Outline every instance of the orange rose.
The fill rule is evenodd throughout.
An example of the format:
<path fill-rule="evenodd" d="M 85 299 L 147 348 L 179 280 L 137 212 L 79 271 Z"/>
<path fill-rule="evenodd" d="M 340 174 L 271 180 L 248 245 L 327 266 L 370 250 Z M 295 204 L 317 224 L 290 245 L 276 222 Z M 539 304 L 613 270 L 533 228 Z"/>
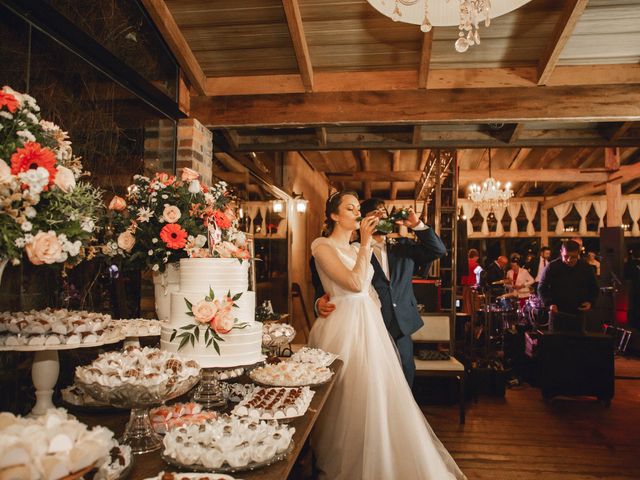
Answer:
<path fill-rule="evenodd" d="M 25 245 L 25 250 L 30 261 L 33 265 L 51 264 L 63 261 L 62 254 L 62 246 L 55 232 L 54 231 L 42 232 L 42 231 L 35 235 L 33 241 Z"/>
<path fill-rule="evenodd" d="M 189 182 L 198 179 L 200 175 L 199 174 L 198 172 L 194 170 L 187 167 L 186 167 L 184 168 L 183 168 L 181 177 L 182 181 Z"/>

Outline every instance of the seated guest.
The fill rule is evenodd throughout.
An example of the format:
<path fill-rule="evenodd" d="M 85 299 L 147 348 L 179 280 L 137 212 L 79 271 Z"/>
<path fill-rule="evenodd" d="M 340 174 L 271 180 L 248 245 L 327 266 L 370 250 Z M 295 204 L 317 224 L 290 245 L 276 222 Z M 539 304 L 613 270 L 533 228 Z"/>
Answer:
<path fill-rule="evenodd" d="M 534 283 L 534 279 L 527 270 L 519 266 L 520 258 L 518 254 L 512 254 L 510 260 L 510 268 L 506 273 L 507 280 L 506 282 L 510 291 L 509 295 L 519 299 L 519 306 L 521 309 L 531 294 L 531 288 Z"/>
<path fill-rule="evenodd" d="M 596 301 L 599 291 L 598 283 L 593 270 L 586 262 L 580 260 L 580 245 L 576 242 L 571 240 L 561 243 L 560 258 L 553 260 L 544 271 L 538 286 L 538 293 L 544 304 L 549 309 L 550 318 L 555 330 L 563 329 L 580 330 L 584 329 L 584 318 Z M 562 321 L 563 327 L 559 326 Z"/>

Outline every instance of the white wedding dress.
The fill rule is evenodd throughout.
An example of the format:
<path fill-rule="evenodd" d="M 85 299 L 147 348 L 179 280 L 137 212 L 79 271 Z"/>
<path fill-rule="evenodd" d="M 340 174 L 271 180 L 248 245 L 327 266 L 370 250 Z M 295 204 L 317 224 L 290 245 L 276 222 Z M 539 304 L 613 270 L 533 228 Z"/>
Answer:
<path fill-rule="evenodd" d="M 404 376 L 393 342 L 384 325 L 377 295 L 371 285 L 373 274 L 370 247 L 362 248 L 354 244 L 340 246 L 330 238 L 317 238 L 311 246 L 322 285 L 337 308 L 328 316 L 317 319 L 310 333 L 310 345 L 339 355 L 344 364 L 312 434 L 311 444 L 315 453 L 321 479 L 343 480 L 440 480 L 465 478 L 450 455 L 435 435 L 415 401 Z"/>

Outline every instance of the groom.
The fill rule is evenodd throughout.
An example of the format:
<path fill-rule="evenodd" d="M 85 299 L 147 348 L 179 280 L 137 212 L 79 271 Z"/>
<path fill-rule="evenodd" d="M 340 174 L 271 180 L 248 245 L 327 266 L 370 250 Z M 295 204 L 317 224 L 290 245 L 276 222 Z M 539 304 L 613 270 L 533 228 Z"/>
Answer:
<path fill-rule="evenodd" d="M 378 232 L 374 234 L 373 255 L 371 261 L 374 268 L 373 285 L 380 299 L 382 314 L 385 324 L 399 351 L 404 374 L 411 387 L 415 373 L 411 334 L 422 328 L 423 322 L 417 309 L 417 302 L 413 293 L 412 280 L 415 265 L 426 265 L 427 269 L 433 261 L 446 255 L 446 248 L 435 232 L 421 221 L 413 209 L 409 209 L 409 216 L 406 220 L 398 222 L 412 229 L 417 237 L 417 242 L 403 237 L 392 244 L 383 233 Z M 330 302 L 329 295 L 324 292 L 312 257 L 310 262 L 313 282 L 316 292 L 316 310 L 320 317 L 327 317 L 336 307 Z M 380 217 L 386 216 L 384 200 L 373 198 L 361 202 L 361 216 L 374 215 Z"/>

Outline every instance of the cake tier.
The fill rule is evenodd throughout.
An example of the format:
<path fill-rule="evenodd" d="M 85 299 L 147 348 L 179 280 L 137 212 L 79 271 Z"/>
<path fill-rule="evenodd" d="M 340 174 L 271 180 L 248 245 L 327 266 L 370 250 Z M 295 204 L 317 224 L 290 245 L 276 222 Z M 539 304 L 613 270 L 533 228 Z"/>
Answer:
<path fill-rule="evenodd" d="M 223 289 L 225 293 L 230 289 L 234 292 L 244 291 L 248 290 L 248 276 L 249 262 L 244 260 L 241 264 L 238 259 L 232 258 L 191 258 L 180 260 L 180 291 L 184 292 L 203 291 L 208 291 L 209 287 L 213 288 L 216 294 Z"/>
<path fill-rule="evenodd" d="M 200 342 L 192 346 L 190 342 L 178 351 L 180 339 L 176 338 L 171 342 L 170 340 L 173 328 L 163 326 L 161 334 L 161 349 L 174 353 L 182 357 L 195 360 L 204 368 L 229 368 L 239 366 L 252 365 L 265 359 L 261 352 L 262 334 L 262 324 L 256 322 L 241 330 L 235 329 L 228 333 L 220 335 L 224 341 L 219 341 L 220 355 L 212 345 L 206 348 L 201 334 Z"/>
<path fill-rule="evenodd" d="M 171 293 L 171 306 L 168 326 L 172 328 L 177 328 L 194 323 L 194 317 L 187 315 L 188 309 L 185 298 L 194 306 L 205 299 L 209 292 L 208 291 L 188 292 L 184 292 L 180 291 Z M 244 323 L 255 324 L 255 309 L 256 297 L 255 292 L 249 291 L 243 291 L 241 297 L 234 302 L 238 306 L 231 309 L 232 318 L 237 318 L 239 323 Z M 220 299 L 226 296 L 229 291 L 228 287 L 227 289 L 214 290 L 215 298 Z M 231 295 L 232 297 L 241 291 L 232 290 Z"/>

